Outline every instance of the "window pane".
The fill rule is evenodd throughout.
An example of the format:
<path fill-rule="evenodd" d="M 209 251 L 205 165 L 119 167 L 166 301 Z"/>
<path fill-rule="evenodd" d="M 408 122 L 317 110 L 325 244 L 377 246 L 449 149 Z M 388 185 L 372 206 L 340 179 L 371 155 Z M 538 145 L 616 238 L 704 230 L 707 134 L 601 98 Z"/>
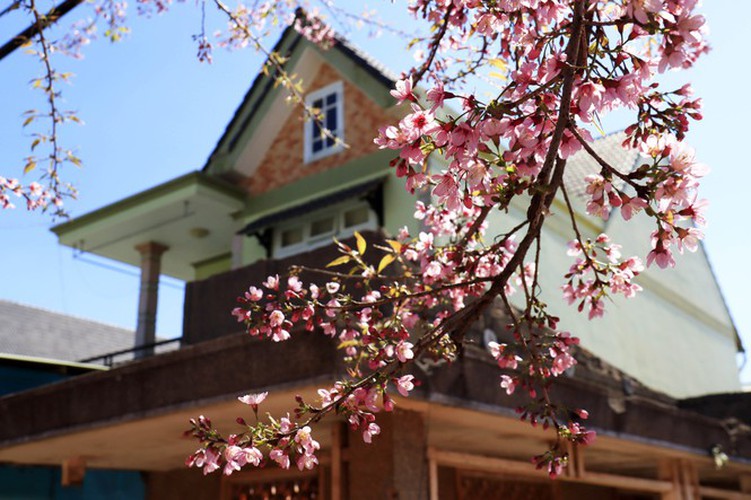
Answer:
<path fill-rule="evenodd" d="M 320 139 L 321 137 L 321 129 L 320 125 L 318 121 L 313 121 L 312 134 L 312 135 L 311 139 L 315 141 L 316 139 Z"/>
<path fill-rule="evenodd" d="M 337 111 L 336 107 L 332 107 L 334 108 L 329 108 L 326 112 L 326 118 L 325 122 L 326 128 L 330 131 L 335 135 L 337 130 Z"/>
<path fill-rule="evenodd" d="M 314 101 L 313 100 L 312 107 L 318 110 L 322 110 L 323 106 L 323 101 L 322 99 L 318 99 Z"/>
<path fill-rule="evenodd" d="M 312 144 L 312 151 L 315 153 L 320 151 L 323 150 L 324 145 L 324 141 L 322 139 L 318 138 L 319 139 L 314 140 Z"/>
<path fill-rule="evenodd" d="M 335 104 L 337 99 L 337 94 L 335 93 L 331 93 L 333 94 L 329 94 L 326 98 L 326 103 L 327 105 L 331 105 Z"/>
<path fill-rule="evenodd" d="M 357 208 L 349 210 L 344 214 L 344 226 L 347 228 L 352 227 L 363 224 L 368 222 L 369 218 L 369 208 L 366 206 L 362 206 Z"/>
<path fill-rule="evenodd" d="M 324 234 L 333 232 L 334 228 L 334 220 L 333 215 L 325 218 L 317 220 L 311 223 L 310 236 L 313 237 Z"/>
<path fill-rule="evenodd" d="M 302 227 L 296 227 L 281 231 L 281 247 L 285 247 L 300 243 L 303 241 L 303 232 Z"/>

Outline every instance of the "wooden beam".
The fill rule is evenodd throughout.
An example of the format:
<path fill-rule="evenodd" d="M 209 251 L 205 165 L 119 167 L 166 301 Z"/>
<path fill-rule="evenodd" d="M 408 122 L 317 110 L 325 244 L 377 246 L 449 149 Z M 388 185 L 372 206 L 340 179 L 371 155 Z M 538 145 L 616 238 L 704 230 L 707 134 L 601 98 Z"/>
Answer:
<path fill-rule="evenodd" d="M 442 465 L 454 467 L 465 470 L 472 470 L 495 473 L 501 473 L 521 476 L 543 478 L 547 477 L 547 472 L 543 470 L 538 470 L 529 463 L 505 459 L 428 448 L 428 459 Z M 623 476 L 587 471 L 582 475 L 561 476 L 557 479 L 562 481 L 605 486 L 635 491 L 641 491 L 661 494 L 673 490 L 673 484 L 667 481 Z"/>
<path fill-rule="evenodd" d="M 708 497 L 713 499 L 730 500 L 751 500 L 751 493 L 738 492 L 726 490 L 725 489 L 702 486 L 698 488 L 701 497 Z"/>
<path fill-rule="evenodd" d="M 673 486 L 670 482 L 659 480 L 622 476 L 610 474 L 587 471 L 586 475 L 580 478 L 560 477 L 562 481 L 574 482 L 618 488 L 633 491 L 637 491 L 655 493 L 661 494 L 672 490 Z"/>
<path fill-rule="evenodd" d="M 453 467 L 464 470 L 472 470 L 499 473 L 510 473 L 523 476 L 540 477 L 547 477 L 547 472 L 537 469 L 529 463 L 493 457 L 441 450 L 433 448 L 428 448 L 428 459 L 434 461 L 438 464 Z"/>

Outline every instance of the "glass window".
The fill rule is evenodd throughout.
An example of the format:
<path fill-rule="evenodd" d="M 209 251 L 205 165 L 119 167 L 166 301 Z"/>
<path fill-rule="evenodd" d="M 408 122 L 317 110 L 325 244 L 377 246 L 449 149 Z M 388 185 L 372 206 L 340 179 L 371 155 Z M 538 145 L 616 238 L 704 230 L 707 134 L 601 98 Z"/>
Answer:
<path fill-rule="evenodd" d="M 309 94 L 306 99 L 306 103 L 318 117 L 318 120 L 309 119 L 305 123 L 305 152 L 304 157 L 306 163 L 319 159 L 342 150 L 342 144 L 344 132 L 343 98 L 343 82 L 337 82 L 326 87 L 317 90 Z M 321 128 L 325 128 L 325 134 Z"/>
<path fill-rule="evenodd" d="M 361 231 L 377 229 L 377 221 L 374 213 L 365 201 L 354 201 L 341 203 L 337 206 L 323 209 L 279 227 L 274 230 L 273 254 L 274 258 L 281 258 L 303 252 L 332 243 L 332 237 L 343 239 L 351 237 L 355 231 Z"/>
<path fill-rule="evenodd" d="M 303 227 L 300 226 L 284 230 L 281 233 L 280 242 L 280 246 L 285 247 L 297 244 L 302 243 L 304 238 L 303 233 Z"/>
<path fill-rule="evenodd" d="M 369 206 L 361 206 L 356 208 L 348 210 L 344 213 L 344 227 L 348 228 L 356 226 L 367 223 L 369 220 Z"/>
<path fill-rule="evenodd" d="M 334 232 L 334 216 L 328 217 L 316 220 L 311 223 L 310 236 L 313 237 L 319 236 L 323 234 L 332 233 Z"/>

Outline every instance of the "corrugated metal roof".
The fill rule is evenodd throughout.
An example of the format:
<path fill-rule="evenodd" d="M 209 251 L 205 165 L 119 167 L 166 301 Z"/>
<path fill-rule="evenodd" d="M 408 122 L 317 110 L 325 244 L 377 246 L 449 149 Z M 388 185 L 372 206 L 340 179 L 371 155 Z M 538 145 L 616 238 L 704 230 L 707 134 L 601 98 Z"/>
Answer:
<path fill-rule="evenodd" d="M 131 348 L 134 344 L 134 332 L 126 329 L 93 321 L 4 300 L 0 300 L 0 353 L 29 356 L 68 361 L 75 361 L 119 350 Z"/>
<path fill-rule="evenodd" d="M 595 152 L 612 166 L 621 172 L 626 173 L 631 172 L 636 165 L 640 155 L 637 150 L 630 148 L 625 148 L 621 145 L 626 138 L 624 131 L 618 131 L 597 139 L 591 144 Z M 585 176 L 601 172 L 601 166 L 585 150 L 581 150 L 568 160 L 564 177 L 565 186 L 571 198 L 578 198 L 585 195 L 586 185 L 584 181 Z"/>

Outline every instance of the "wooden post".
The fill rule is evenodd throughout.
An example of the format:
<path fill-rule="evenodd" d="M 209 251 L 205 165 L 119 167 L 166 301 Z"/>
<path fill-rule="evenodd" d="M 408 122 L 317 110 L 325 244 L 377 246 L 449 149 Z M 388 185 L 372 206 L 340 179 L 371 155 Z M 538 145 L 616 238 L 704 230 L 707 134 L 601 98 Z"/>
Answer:
<path fill-rule="evenodd" d="M 660 463 L 659 470 L 659 478 L 671 482 L 673 486 L 672 490 L 662 494 L 662 500 L 698 500 L 701 498 L 700 493 L 700 488 L 697 469 L 695 463 L 684 459 L 665 459 Z"/>
<path fill-rule="evenodd" d="M 169 247 L 155 242 L 145 242 L 134 247 L 141 254 L 141 272 L 135 347 L 151 344 L 155 342 L 157 306 L 158 302 L 158 288 L 160 272 L 161 256 Z M 135 357 L 140 358 L 153 355 L 153 348 L 136 351 Z"/>
<path fill-rule="evenodd" d="M 582 478 L 585 474 L 584 449 L 573 443 L 567 440 L 566 444 L 568 457 L 568 464 L 564 473 L 567 477 L 576 478 Z"/>
<path fill-rule="evenodd" d="M 342 473 L 343 459 L 342 455 L 343 445 L 343 436 L 345 431 L 341 422 L 334 422 L 332 429 L 331 471 L 331 500 L 342 500 Z"/>
<path fill-rule="evenodd" d="M 684 496 L 685 500 L 700 500 L 701 498 L 699 488 L 698 470 L 695 463 L 684 459 L 680 461 L 680 465 L 684 487 Z"/>
<path fill-rule="evenodd" d="M 62 467 L 61 482 L 62 486 L 79 486 L 83 484 L 85 474 L 86 466 L 85 460 L 81 457 L 72 457 L 63 461 Z"/>
<path fill-rule="evenodd" d="M 439 500 L 439 491 L 438 468 L 437 460 L 428 453 L 429 477 L 429 496 L 430 500 Z"/>
<path fill-rule="evenodd" d="M 741 492 L 746 493 L 750 493 L 751 495 L 751 474 L 742 474 L 740 478 L 740 488 Z"/>

